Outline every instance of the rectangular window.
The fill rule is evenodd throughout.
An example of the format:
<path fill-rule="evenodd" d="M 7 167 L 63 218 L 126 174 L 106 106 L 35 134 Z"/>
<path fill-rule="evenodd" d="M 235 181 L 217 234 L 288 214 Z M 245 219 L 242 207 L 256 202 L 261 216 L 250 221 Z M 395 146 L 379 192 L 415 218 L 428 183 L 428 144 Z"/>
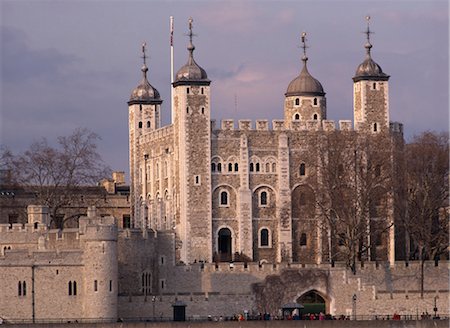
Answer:
<path fill-rule="evenodd" d="M 161 265 L 164 265 L 165 260 L 164 256 L 161 256 L 160 260 L 161 262 L 160 261 Z"/>
<path fill-rule="evenodd" d="M 165 280 L 163 279 L 160 280 L 161 290 L 164 290 L 165 288 Z"/>
<path fill-rule="evenodd" d="M 131 228 L 131 220 L 130 215 L 123 215 L 122 223 L 123 225 L 123 229 L 127 229 Z"/>
<path fill-rule="evenodd" d="M 201 185 L 201 182 L 200 175 L 196 175 L 194 179 L 195 180 L 194 183 L 196 186 Z"/>
<path fill-rule="evenodd" d="M 98 281 L 96 280 L 94 280 L 94 291 L 97 292 L 98 290 Z"/>

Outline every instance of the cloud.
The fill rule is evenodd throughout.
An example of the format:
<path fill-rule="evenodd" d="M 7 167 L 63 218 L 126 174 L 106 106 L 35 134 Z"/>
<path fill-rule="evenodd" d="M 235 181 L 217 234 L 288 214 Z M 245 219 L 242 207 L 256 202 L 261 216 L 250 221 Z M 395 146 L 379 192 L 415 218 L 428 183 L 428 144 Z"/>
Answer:
<path fill-rule="evenodd" d="M 65 74 L 65 68 L 69 65 L 79 62 L 79 58 L 73 55 L 68 54 L 64 54 L 56 49 L 47 49 L 39 50 L 28 48 L 26 34 L 19 30 L 5 26 L 1 26 L 2 47 L 1 54 L 2 82 L 18 82 L 23 83 L 24 80 L 31 79 L 63 80 L 62 78 Z"/>

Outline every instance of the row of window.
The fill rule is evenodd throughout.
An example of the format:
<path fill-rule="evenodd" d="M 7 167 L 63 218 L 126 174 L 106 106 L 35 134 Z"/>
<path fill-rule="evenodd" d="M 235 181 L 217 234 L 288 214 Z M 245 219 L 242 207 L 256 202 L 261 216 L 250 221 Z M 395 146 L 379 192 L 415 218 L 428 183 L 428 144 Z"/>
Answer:
<path fill-rule="evenodd" d="M 293 118 L 295 121 L 299 121 L 300 119 L 300 115 L 299 113 L 295 113 L 293 117 Z M 312 119 L 314 120 L 318 120 L 319 118 L 318 114 L 314 113 L 316 114 L 313 114 Z"/>
<path fill-rule="evenodd" d="M 205 88 L 201 87 L 200 92 L 203 96 L 204 93 L 204 89 Z M 191 88 L 187 87 L 186 92 L 188 94 L 190 94 L 190 89 Z"/>
<path fill-rule="evenodd" d="M 142 287 L 142 293 L 145 295 L 150 295 L 152 292 L 152 278 L 151 273 L 144 272 L 143 274 L 142 272 L 142 279 L 141 283 Z"/>
<path fill-rule="evenodd" d="M 262 172 L 262 170 L 263 166 L 258 162 L 251 162 L 249 165 L 249 171 L 252 172 Z M 276 163 L 272 162 L 270 163 L 265 163 L 265 167 L 264 165 L 265 171 L 263 172 L 270 173 L 276 173 Z M 211 162 L 211 171 L 214 173 L 222 172 L 223 168 L 221 163 L 217 163 L 213 162 L 212 164 Z M 228 163 L 227 168 L 227 172 L 238 172 L 239 166 L 238 168 L 238 163 Z M 299 167 L 299 175 L 301 176 L 305 176 L 306 174 L 306 165 L 305 163 L 301 163 Z"/>
<path fill-rule="evenodd" d="M 205 110 L 205 108 L 203 107 L 201 107 L 201 114 L 204 114 Z M 190 111 L 189 107 L 186 107 L 186 112 L 188 115 Z"/>
<path fill-rule="evenodd" d="M 220 192 L 219 201 L 220 206 L 226 207 L 230 206 L 230 199 L 228 190 L 224 190 Z M 261 191 L 258 196 L 259 203 L 258 201 L 258 203 L 260 207 L 264 207 L 268 205 L 269 201 L 269 195 L 267 191 Z"/>
<path fill-rule="evenodd" d="M 295 106 L 300 106 L 300 98 L 296 98 L 295 101 Z M 313 100 L 313 105 L 316 106 L 318 105 L 318 100 L 319 99 L 315 98 Z"/>
<path fill-rule="evenodd" d="M 259 247 L 271 247 L 271 239 L 270 230 L 267 228 L 262 228 L 259 233 Z M 306 246 L 307 244 L 307 238 L 306 233 L 302 233 L 299 242 L 300 246 Z"/>
<path fill-rule="evenodd" d="M 138 126 L 140 129 L 143 128 L 143 123 L 141 120 L 138 124 Z M 147 121 L 146 126 L 147 128 L 151 128 L 151 122 L 149 121 Z"/>

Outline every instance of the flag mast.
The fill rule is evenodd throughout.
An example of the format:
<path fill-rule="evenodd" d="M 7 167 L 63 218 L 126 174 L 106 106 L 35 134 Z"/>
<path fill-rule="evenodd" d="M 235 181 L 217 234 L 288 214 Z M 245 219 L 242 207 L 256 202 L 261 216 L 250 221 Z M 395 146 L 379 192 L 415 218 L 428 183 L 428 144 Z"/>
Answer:
<path fill-rule="evenodd" d="M 171 65 L 171 122 L 173 125 L 174 121 L 174 105 L 173 92 L 174 72 L 174 60 L 173 41 L 174 24 L 174 20 L 173 16 L 170 16 L 170 45 Z"/>

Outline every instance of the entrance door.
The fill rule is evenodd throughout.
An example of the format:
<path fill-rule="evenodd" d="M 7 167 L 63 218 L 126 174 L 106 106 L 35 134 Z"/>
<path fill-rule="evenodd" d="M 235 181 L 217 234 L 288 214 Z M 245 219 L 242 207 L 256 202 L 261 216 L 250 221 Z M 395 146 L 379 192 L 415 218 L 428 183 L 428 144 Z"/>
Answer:
<path fill-rule="evenodd" d="M 311 291 L 306 293 L 297 299 L 297 303 L 303 304 L 304 308 L 303 310 L 302 308 L 302 314 L 313 313 L 318 315 L 321 311 L 324 315 L 326 312 L 326 304 L 324 298 L 317 293 L 317 292 L 313 290 Z"/>
<path fill-rule="evenodd" d="M 231 231 L 227 228 L 223 228 L 219 230 L 218 235 L 218 245 L 219 261 L 231 261 L 232 259 L 232 242 Z"/>

